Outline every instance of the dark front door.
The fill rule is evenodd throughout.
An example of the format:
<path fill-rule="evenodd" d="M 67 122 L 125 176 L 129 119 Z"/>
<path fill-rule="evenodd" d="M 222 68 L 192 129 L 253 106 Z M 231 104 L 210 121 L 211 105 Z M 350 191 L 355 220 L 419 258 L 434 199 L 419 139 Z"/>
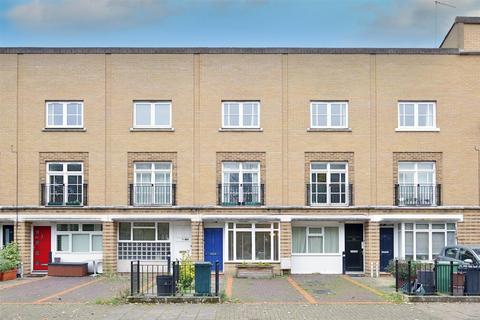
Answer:
<path fill-rule="evenodd" d="M 385 271 L 389 263 L 394 257 L 394 251 L 393 253 L 394 245 L 394 228 L 380 228 L 380 271 Z"/>
<path fill-rule="evenodd" d="M 363 224 L 345 224 L 345 270 L 352 272 L 363 272 L 363 251 L 362 247 L 363 239 Z"/>
<path fill-rule="evenodd" d="M 3 236 L 2 242 L 4 246 L 14 241 L 14 229 L 13 225 L 4 225 L 2 230 Z"/>
<path fill-rule="evenodd" d="M 51 244 L 51 226 L 34 226 L 33 233 L 34 231 L 33 262 L 33 270 L 38 271 L 47 271 L 50 258 Z"/>
<path fill-rule="evenodd" d="M 223 269 L 223 228 L 204 228 L 204 261 L 212 263 L 212 271 L 216 270 L 215 269 L 215 264 L 217 260 L 219 263 L 219 270 L 222 271 Z"/>

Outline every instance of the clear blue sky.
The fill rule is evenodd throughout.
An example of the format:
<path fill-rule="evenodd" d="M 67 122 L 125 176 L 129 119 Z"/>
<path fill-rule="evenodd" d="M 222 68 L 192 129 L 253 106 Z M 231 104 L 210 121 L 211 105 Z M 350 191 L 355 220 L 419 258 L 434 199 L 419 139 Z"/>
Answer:
<path fill-rule="evenodd" d="M 433 47 L 435 43 L 434 0 L 216 0 L 0 0 L 0 46 L 189 46 L 316 47 Z M 444 0 L 457 8 L 438 6 L 438 44 L 448 30 L 455 16 L 460 15 L 480 16 L 480 0 Z"/>

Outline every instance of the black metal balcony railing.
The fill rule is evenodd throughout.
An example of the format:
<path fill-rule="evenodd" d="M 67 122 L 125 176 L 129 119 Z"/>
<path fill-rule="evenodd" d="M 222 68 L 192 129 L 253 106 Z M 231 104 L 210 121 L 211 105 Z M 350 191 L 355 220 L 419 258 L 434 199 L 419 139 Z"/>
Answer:
<path fill-rule="evenodd" d="M 441 206 L 441 184 L 433 185 L 411 185 L 395 184 L 395 206 Z"/>
<path fill-rule="evenodd" d="M 353 206 L 354 202 L 353 191 L 353 184 L 347 184 L 343 185 L 339 184 L 333 184 L 327 185 L 325 189 L 319 189 L 321 188 L 319 184 L 306 184 L 306 206 Z M 326 188 L 330 189 L 328 193 Z"/>
<path fill-rule="evenodd" d="M 130 205 L 135 206 L 169 206 L 176 205 L 176 185 L 168 183 L 166 184 L 137 184 L 139 185 L 131 184 L 129 185 Z"/>
<path fill-rule="evenodd" d="M 218 184 L 218 205 L 227 206 L 261 206 L 265 204 L 264 197 L 264 184 L 252 183 L 225 183 L 223 184 Z"/>
<path fill-rule="evenodd" d="M 40 193 L 40 204 L 43 206 L 83 206 L 88 205 L 88 184 L 72 184 L 68 185 L 64 184 L 41 184 Z"/>

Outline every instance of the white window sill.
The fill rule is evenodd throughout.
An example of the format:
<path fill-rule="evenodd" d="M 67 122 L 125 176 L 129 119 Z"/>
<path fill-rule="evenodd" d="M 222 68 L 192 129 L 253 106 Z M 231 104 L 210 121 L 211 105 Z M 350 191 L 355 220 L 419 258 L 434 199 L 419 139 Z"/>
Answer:
<path fill-rule="evenodd" d="M 440 130 L 440 128 L 396 128 L 395 131 L 398 132 L 439 132 Z"/>
<path fill-rule="evenodd" d="M 54 128 L 50 127 L 47 127 L 42 129 L 42 132 L 86 132 L 86 129 L 84 128 L 74 128 L 62 127 Z"/>
<path fill-rule="evenodd" d="M 352 132 L 352 129 L 350 128 L 307 128 L 306 132 Z"/>
<path fill-rule="evenodd" d="M 173 132 L 176 130 L 173 128 L 130 128 L 130 132 Z"/>
<path fill-rule="evenodd" d="M 219 128 L 218 131 L 221 132 L 263 132 L 263 128 Z"/>

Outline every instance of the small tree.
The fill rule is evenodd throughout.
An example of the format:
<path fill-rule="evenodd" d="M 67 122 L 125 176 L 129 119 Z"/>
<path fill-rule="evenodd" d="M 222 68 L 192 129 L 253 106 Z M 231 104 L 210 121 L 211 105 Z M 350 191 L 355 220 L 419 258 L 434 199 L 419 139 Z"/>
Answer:
<path fill-rule="evenodd" d="M 190 255 L 187 253 L 183 253 L 180 262 L 178 286 L 179 291 L 183 294 L 187 292 L 192 289 L 195 276 L 195 270 L 193 262 Z"/>
<path fill-rule="evenodd" d="M 20 261 L 20 257 L 18 245 L 16 243 L 12 242 L 4 247 L 4 248 L 0 250 L 0 272 L 3 272 L 12 270 L 16 269 L 18 264 Z"/>

